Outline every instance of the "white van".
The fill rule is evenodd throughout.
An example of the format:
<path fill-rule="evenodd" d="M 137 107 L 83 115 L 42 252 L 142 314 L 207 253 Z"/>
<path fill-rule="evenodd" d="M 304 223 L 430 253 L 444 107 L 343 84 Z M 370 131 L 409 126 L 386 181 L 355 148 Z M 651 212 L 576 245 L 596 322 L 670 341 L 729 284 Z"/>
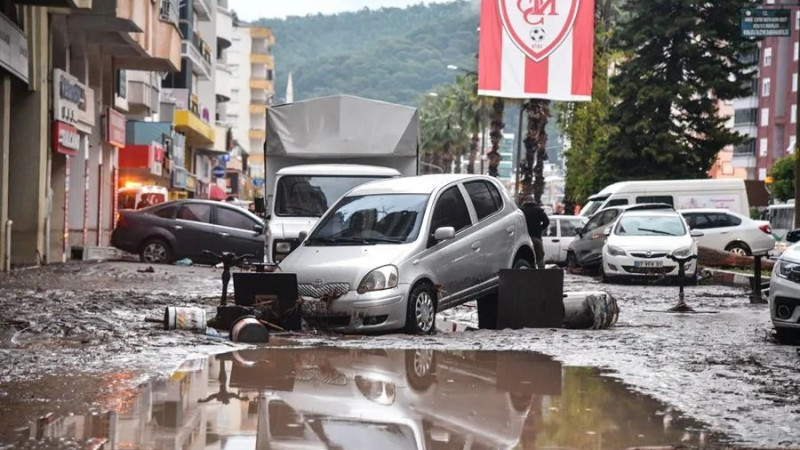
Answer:
<path fill-rule="evenodd" d="M 744 180 L 738 179 L 691 179 L 687 180 L 653 180 L 620 182 L 609 185 L 597 194 L 590 196 L 587 203 L 581 208 L 580 215 L 588 218 L 596 212 L 606 207 L 642 203 L 667 203 L 678 209 L 707 208 L 722 208 L 745 215 L 749 217 L 749 202 Z"/>

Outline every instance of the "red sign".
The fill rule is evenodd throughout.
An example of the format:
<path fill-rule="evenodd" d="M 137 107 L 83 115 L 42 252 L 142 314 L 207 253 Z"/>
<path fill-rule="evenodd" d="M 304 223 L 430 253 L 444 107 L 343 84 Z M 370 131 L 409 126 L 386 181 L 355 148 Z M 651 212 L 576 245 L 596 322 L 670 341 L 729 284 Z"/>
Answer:
<path fill-rule="evenodd" d="M 112 108 L 107 108 L 107 129 L 106 136 L 109 144 L 116 147 L 124 147 L 126 139 L 126 117 Z"/>
<path fill-rule="evenodd" d="M 593 69 L 594 19 L 594 0 L 482 0 L 478 75 L 479 95 L 509 98 L 534 98 L 567 101 L 590 101 Z"/>
<path fill-rule="evenodd" d="M 80 149 L 80 135 L 77 128 L 69 124 L 58 121 L 53 122 L 53 150 L 57 153 L 64 154 L 70 156 L 75 156 Z"/>

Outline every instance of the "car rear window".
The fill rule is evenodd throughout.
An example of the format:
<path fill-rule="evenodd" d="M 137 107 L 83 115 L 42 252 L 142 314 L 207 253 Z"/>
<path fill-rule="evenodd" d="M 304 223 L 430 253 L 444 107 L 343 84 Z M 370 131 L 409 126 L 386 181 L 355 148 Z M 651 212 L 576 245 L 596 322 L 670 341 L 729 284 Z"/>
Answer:
<path fill-rule="evenodd" d="M 151 213 L 159 217 L 172 219 L 174 217 L 177 209 L 177 205 L 169 205 L 153 210 Z"/>

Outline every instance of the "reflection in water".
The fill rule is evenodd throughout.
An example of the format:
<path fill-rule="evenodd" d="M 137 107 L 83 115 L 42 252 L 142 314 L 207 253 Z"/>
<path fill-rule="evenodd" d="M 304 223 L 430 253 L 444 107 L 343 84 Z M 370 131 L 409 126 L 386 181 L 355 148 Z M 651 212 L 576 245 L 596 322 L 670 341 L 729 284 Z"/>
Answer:
<path fill-rule="evenodd" d="M 614 449 L 668 445 L 707 445 L 721 442 L 722 436 L 706 433 L 700 424 L 694 423 L 651 398 L 628 391 L 624 385 L 589 368 L 566 367 L 544 355 L 521 352 L 495 352 L 465 351 L 259 348 L 188 361 L 169 379 L 145 384 L 137 397 L 109 413 L 39 420 L 20 432 L 15 448 L 78 445 L 73 448 L 132 449 L 414 449 L 484 449 L 507 448 L 530 449 Z"/>

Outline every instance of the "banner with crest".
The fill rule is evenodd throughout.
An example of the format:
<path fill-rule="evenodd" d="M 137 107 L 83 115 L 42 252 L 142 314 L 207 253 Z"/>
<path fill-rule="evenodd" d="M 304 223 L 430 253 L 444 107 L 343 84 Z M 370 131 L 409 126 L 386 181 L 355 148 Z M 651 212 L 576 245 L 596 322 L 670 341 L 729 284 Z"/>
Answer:
<path fill-rule="evenodd" d="M 509 98 L 533 98 L 564 101 L 591 101 L 594 34 L 594 0 L 482 0 L 481 9 L 478 84 L 479 95 Z"/>

